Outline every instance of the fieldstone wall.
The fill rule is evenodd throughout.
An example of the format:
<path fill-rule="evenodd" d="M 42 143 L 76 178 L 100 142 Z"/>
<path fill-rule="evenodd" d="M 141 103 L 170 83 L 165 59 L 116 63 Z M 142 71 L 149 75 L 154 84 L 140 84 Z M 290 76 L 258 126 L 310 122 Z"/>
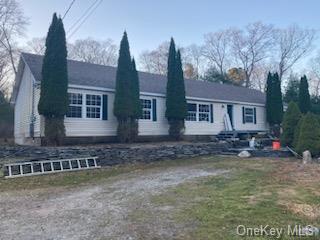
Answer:
<path fill-rule="evenodd" d="M 0 146 L 0 166 L 10 160 L 15 162 L 22 161 L 31 161 L 51 159 L 67 159 L 79 157 L 96 156 L 99 158 L 99 164 L 102 166 L 110 166 L 120 164 L 138 162 L 144 162 L 146 163 L 166 159 L 174 159 L 188 157 L 200 156 L 214 154 L 220 154 L 227 151 L 230 146 L 226 143 L 216 143 L 212 142 L 206 143 L 187 143 L 184 142 L 180 143 L 135 144 L 117 144 L 103 145 L 81 146 L 53 147 L 16 146 L 12 147 L 8 146 Z"/>

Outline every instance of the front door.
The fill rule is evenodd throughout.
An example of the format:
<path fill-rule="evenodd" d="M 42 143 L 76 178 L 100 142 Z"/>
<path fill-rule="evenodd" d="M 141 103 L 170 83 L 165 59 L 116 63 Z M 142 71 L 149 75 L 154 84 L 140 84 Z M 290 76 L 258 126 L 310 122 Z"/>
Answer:
<path fill-rule="evenodd" d="M 232 128 L 233 129 L 234 129 L 233 116 L 233 105 L 227 105 L 227 112 L 229 116 Z"/>

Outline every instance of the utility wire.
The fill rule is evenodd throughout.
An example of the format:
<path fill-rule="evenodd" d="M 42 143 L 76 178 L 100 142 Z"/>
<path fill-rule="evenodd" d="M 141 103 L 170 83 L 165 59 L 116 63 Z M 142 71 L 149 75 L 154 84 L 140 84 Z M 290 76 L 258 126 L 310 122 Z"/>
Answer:
<path fill-rule="evenodd" d="M 62 21 L 64 19 L 70 10 L 75 1 L 76 0 L 72 0 L 72 1 L 64 14 L 62 18 Z"/>
<path fill-rule="evenodd" d="M 67 31 L 67 35 L 69 35 L 70 32 L 72 32 L 71 35 L 73 35 L 86 20 L 93 12 L 102 1 L 103 0 L 95 0 L 85 11 L 73 24 Z"/>

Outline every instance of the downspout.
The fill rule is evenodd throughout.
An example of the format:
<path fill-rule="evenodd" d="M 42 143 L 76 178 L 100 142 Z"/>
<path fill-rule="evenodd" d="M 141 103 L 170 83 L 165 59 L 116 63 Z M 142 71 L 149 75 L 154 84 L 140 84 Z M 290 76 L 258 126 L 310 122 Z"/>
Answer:
<path fill-rule="evenodd" d="M 30 120 L 30 136 L 33 140 L 34 142 L 34 131 L 36 119 L 35 112 L 34 107 L 35 109 L 35 89 L 38 85 L 33 78 L 32 83 L 32 102 L 31 104 L 32 106 Z"/>

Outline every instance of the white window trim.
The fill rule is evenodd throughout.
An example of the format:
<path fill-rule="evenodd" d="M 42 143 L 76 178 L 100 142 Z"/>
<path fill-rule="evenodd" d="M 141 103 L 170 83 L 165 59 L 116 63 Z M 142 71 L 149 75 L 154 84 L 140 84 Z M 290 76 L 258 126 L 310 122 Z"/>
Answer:
<path fill-rule="evenodd" d="M 197 110 L 198 112 L 198 121 L 200 122 L 207 122 L 209 123 L 211 119 L 210 118 L 210 104 L 200 103 L 199 102 Z M 208 112 L 200 112 L 200 105 L 204 105 L 208 106 Z M 200 114 L 208 114 L 208 121 L 204 120 L 202 120 L 200 121 Z"/>
<path fill-rule="evenodd" d="M 211 123 L 211 115 L 213 119 L 212 120 L 214 119 L 214 111 L 213 109 L 215 108 L 212 108 L 212 115 L 211 112 L 211 106 L 210 108 L 211 103 L 207 103 L 191 102 L 187 102 L 189 105 L 189 103 L 192 104 L 196 104 L 196 121 L 189 120 L 185 119 L 186 122 L 190 122 L 193 123 L 191 122 L 207 123 Z M 209 116 L 208 117 L 208 121 L 200 121 L 200 116 L 199 118 L 200 113 L 207 113 L 205 112 L 200 112 L 199 109 L 199 105 L 207 105 L 209 108 L 209 112 L 207 112 Z M 213 122 L 214 124 L 214 121 Z"/>
<path fill-rule="evenodd" d="M 198 122 L 199 118 L 198 113 L 198 104 L 193 102 L 187 102 L 187 104 L 195 104 L 196 106 L 196 111 L 192 111 L 192 113 L 195 113 L 196 120 L 188 120 L 186 119 L 187 122 Z M 188 108 L 187 111 L 189 114 Z"/>
<path fill-rule="evenodd" d="M 244 107 L 244 113 L 245 123 L 248 124 L 254 124 L 254 107 Z M 246 119 L 247 115 L 250 116 L 252 116 L 252 122 L 248 122 Z M 250 114 L 246 114 L 246 109 L 251 109 L 252 111 L 252 115 Z"/>
<path fill-rule="evenodd" d="M 84 94 L 85 96 L 85 101 L 83 102 L 84 108 L 84 114 L 85 112 L 84 118 L 88 120 L 102 120 L 102 116 L 103 102 L 103 96 L 102 94 L 90 93 L 86 93 Z M 100 106 L 92 105 L 87 105 L 86 103 L 87 95 L 93 95 L 100 96 L 101 105 Z M 99 107 L 100 109 L 100 118 L 91 118 L 87 117 L 87 107 Z"/>
<path fill-rule="evenodd" d="M 102 117 L 103 111 L 103 94 L 95 93 L 80 92 L 74 91 L 68 91 L 68 93 L 77 94 L 81 94 L 82 96 L 82 106 L 81 104 L 82 110 L 82 116 L 81 118 L 69 117 L 65 116 L 66 119 L 71 120 L 90 120 L 95 121 L 102 120 L 103 116 Z M 97 106 L 86 105 L 86 101 L 87 95 L 95 95 L 100 96 L 101 101 L 101 105 L 99 106 L 98 107 L 100 107 L 100 118 L 91 118 L 87 117 L 87 106 L 90 107 L 97 107 Z M 79 105 L 74 105 L 77 106 L 81 106 Z"/>
<path fill-rule="evenodd" d="M 68 92 L 68 94 L 81 94 L 82 98 L 82 102 L 81 106 L 80 104 L 69 104 L 68 107 L 70 106 L 74 106 L 81 107 L 81 117 L 69 117 L 65 116 L 66 119 L 74 119 L 72 120 L 76 119 L 79 120 L 77 119 L 82 119 L 83 117 L 83 107 L 84 99 L 84 95 L 83 93 L 73 92 Z M 69 98 L 68 101 L 69 103 Z"/>
<path fill-rule="evenodd" d="M 152 98 L 142 97 L 144 98 L 140 98 L 140 102 L 142 100 L 149 100 L 151 102 L 150 115 L 150 119 L 144 119 L 140 118 L 139 121 L 148 122 L 154 121 L 153 120 L 153 103 Z M 142 112 L 144 109 L 142 105 L 142 107 Z"/>

